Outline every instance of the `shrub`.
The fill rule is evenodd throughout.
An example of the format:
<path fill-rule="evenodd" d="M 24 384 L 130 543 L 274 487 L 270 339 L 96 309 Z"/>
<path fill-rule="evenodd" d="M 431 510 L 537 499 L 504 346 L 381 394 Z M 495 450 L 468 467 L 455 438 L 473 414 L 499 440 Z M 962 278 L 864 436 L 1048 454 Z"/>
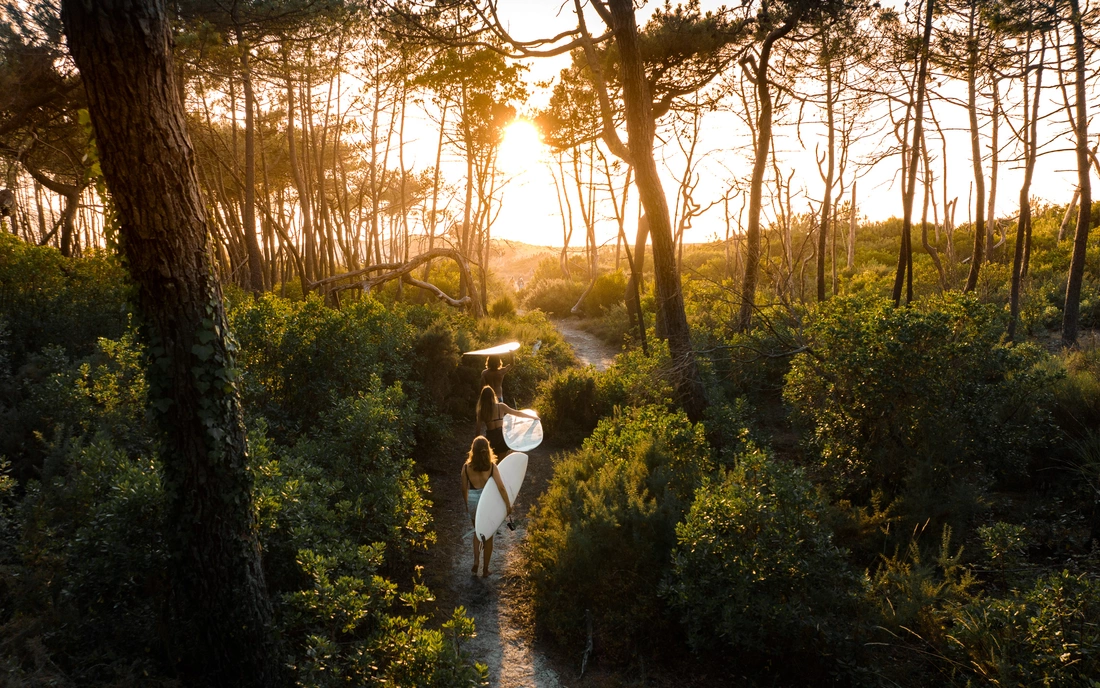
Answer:
<path fill-rule="evenodd" d="M 8 233 L 0 232 L 0 319 L 7 320 L 9 330 L 10 364 L 19 367 L 27 355 L 50 345 L 59 346 L 70 356 L 79 357 L 92 352 L 99 337 L 116 338 L 127 328 L 127 282 L 124 271 L 116 259 L 105 253 L 93 252 L 82 258 L 64 258 L 57 249 L 28 244 Z"/>
<path fill-rule="evenodd" d="M 388 385 L 397 380 L 408 380 L 413 366 L 414 329 L 399 313 L 385 308 L 373 298 L 365 298 L 340 310 L 327 308 L 316 295 L 300 302 L 291 302 L 271 294 L 256 300 L 246 300 L 230 310 L 231 326 L 240 343 L 238 362 L 242 370 L 241 391 L 246 410 L 265 417 L 274 436 L 281 441 L 293 439 L 304 429 L 314 426 L 320 416 L 337 400 L 367 389 L 376 376 Z"/>
<path fill-rule="evenodd" d="M 626 286 L 626 278 L 621 270 L 599 274 L 581 305 L 586 317 L 596 317 L 605 313 L 614 306 L 619 306 L 623 305 Z"/>
<path fill-rule="evenodd" d="M 510 296 L 505 295 L 495 300 L 489 307 L 489 316 L 496 318 L 502 318 L 514 316 L 516 312 L 515 305 Z"/>
<path fill-rule="evenodd" d="M 979 598 L 950 612 L 952 642 L 944 648 L 947 656 L 955 658 L 971 668 L 976 677 L 994 685 L 1078 686 L 1092 688 L 1100 674 L 1100 634 L 1096 627 L 1096 619 L 1100 618 L 1100 582 L 1085 575 L 1074 575 L 1064 571 L 1040 577 L 1029 591 L 1004 598 L 990 597 Z"/>
<path fill-rule="evenodd" d="M 615 365 L 600 373 L 591 367 L 567 369 L 546 380 L 540 385 L 536 405 L 546 432 L 559 436 L 581 439 L 591 433 L 601 419 L 610 416 L 616 406 L 670 405 L 672 393 L 671 384 L 664 378 L 663 371 L 669 362 L 667 344 L 656 341 L 648 357 L 636 348 L 620 354 Z"/>
<path fill-rule="evenodd" d="M 586 283 L 558 278 L 541 280 L 535 282 L 525 290 L 524 304 L 530 310 L 540 310 L 550 315 L 558 317 L 565 317 L 569 315 L 586 287 Z"/>
<path fill-rule="evenodd" d="M 675 526 L 689 507 L 693 492 L 712 467 L 702 425 L 692 425 L 683 413 L 652 406 L 632 410 L 602 421 L 578 452 L 557 458 L 550 486 L 539 499 L 530 521 L 524 550 L 537 619 L 560 642 L 579 648 L 584 641 L 584 620 L 590 612 L 597 651 L 613 659 L 622 659 L 639 650 L 650 651 L 660 639 L 668 617 L 657 588 L 669 569 L 669 555 L 675 542 Z"/>
<path fill-rule="evenodd" d="M 762 451 L 752 450 L 742 455 L 736 467 L 699 489 L 686 519 L 676 527 L 677 546 L 673 554 L 672 574 L 665 593 L 679 614 L 692 648 L 723 653 L 732 650 L 741 661 L 770 664 L 773 673 L 785 674 L 784 662 L 794 661 L 802 678 L 846 641 L 859 580 L 848 567 L 843 552 L 833 544 L 830 534 L 819 518 L 823 506 L 803 472 L 766 456 Z"/>
<path fill-rule="evenodd" d="M 1064 368 L 1065 375 L 1054 383 L 1052 410 L 1056 421 L 1060 427 L 1072 435 L 1078 436 L 1092 428 L 1100 427 L 1100 347 L 1092 347 L 1066 351 L 1061 354 L 1057 363 Z"/>
<path fill-rule="evenodd" d="M 1003 323 L 996 310 L 965 296 L 954 295 L 924 300 L 907 308 L 896 308 L 886 300 L 832 299 L 819 309 L 807 326 L 813 352 L 796 355 L 783 394 L 803 424 L 810 429 L 809 442 L 822 458 L 824 470 L 840 493 L 866 499 L 875 488 L 883 490 L 888 500 L 901 493 L 906 498 L 904 507 L 915 521 L 931 517 L 966 521 L 971 509 L 978 508 L 976 495 L 990 478 L 1009 478 L 1021 474 L 1031 450 L 1041 447 L 1051 437 L 1049 415 L 1042 409 L 1054 376 L 1039 364 L 1045 357 L 1035 346 L 1002 344 Z"/>

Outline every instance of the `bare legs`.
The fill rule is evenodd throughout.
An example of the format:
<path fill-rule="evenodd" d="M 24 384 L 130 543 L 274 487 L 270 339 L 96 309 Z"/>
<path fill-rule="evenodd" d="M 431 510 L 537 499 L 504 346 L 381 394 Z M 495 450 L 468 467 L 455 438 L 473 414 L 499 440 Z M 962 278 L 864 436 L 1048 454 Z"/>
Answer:
<path fill-rule="evenodd" d="M 476 575 L 478 570 L 478 564 L 482 549 L 484 549 L 484 559 L 481 574 L 483 578 L 488 576 L 488 566 L 493 550 L 493 537 L 486 540 L 483 547 L 476 534 L 473 537 L 473 543 L 474 563 L 470 573 Z"/>

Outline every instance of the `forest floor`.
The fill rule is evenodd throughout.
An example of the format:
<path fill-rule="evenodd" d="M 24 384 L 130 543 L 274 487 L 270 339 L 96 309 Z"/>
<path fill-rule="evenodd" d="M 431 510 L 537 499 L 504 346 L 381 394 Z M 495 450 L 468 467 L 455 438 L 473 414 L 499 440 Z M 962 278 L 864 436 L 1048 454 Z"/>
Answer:
<path fill-rule="evenodd" d="M 460 605 L 475 620 L 477 636 L 464 647 L 472 657 L 488 665 L 491 686 L 495 688 L 551 688 L 578 684 L 581 656 L 568 657 L 535 638 L 534 619 L 520 559 L 520 546 L 524 537 L 528 511 L 547 487 L 553 472 L 552 455 L 576 448 L 571 445 L 558 445 L 552 438 L 529 454 L 528 470 L 513 513 L 514 531 L 502 526 L 498 532 L 488 578 L 473 575 L 472 526 L 463 505 L 459 472 L 471 439 L 460 425 L 451 441 L 420 463 L 429 475 L 437 542 L 428 551 L 423 580 L 436 595 L 436 609 L 441 621 Z M 554 323 L 573 348 L 581 365 L 591 364 L 602 370 L 610 364 L 615 352 L 599 339 L 560 320 Z M 608 685 L 607 677 L 596 673 L 586 675 L 585 686 Z"/>

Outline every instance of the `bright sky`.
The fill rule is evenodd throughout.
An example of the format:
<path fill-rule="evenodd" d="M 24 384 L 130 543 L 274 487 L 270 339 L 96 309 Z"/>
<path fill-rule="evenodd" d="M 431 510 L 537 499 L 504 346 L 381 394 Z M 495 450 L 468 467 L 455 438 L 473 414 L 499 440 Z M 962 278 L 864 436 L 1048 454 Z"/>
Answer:
<path fill-rule="evenodd" d="M 510 131 L 501 153 L 501 165 L 512 177 L 505 189 L 499 216 L 493 227 L 494 237 L 545 245 L 562 245 L 562 222 L 552 177 L 545 162 L 549 159 L 547 149 L 536 141 L 534 130 L 529 126 Z M 732 175 L 746 175 L 751 165 L 748 130 L 733 112 L 705 113 L 696 157 L 704 157 L 698 170 L 702 179 L 694 198 L 704 206 L 722 196 Z M 803 123 L 800 137 L 793 126 L 776 126 L 776 147 L 785 175 L 793 168 L 794 212 L 804 212 L 819 205 L 823 187 L 814 158 L 815 147 L 826 145 L 825 128 L 821 122 Z M 1039 158 L 1032 190 L 1033 198 L 1052 203 L 1068 203 L 1076 184 L 1075 160 L 1068 140 L 1060 135 L 1067 129 L 1063 115 L 1057 114 L 1040 128 L 1040 139 L 1051 141 Z M 959 198 L 956 223 L 966 223 L 973 213 L 967 209 L 972 183 L 969 135 L 965 108 L 942 102 L 936 104 L 936 116 L 945 131 L 949 161 L 948 196 Z M 515 38 L 523 40 L 554 35 L 575 25 L 570 2 L 559 12 L 562 0 L 500 0 L 501 17 Z M 902 215 L 897 155 L 861 171 L 857 199 L 861 214 L 873 220 Z M 1002 148 L 997 207 L 998 218 L 1015 216 L 1022 171 L 1013 157 L 1012 131 L 1002 120 L 1000 135 Z M 658 154 L 670 207 L 674 205 L 683 157 L 671 138 Z M 725 218 L 721 203 L 697 220 L 685 236 L 688 242 L 706 241 L 725 236 Z M 413 169 L 434 165 L 435 137 L 427 132 L 408 146 Z M 551 79 L 568 63 L 568 56 L 529 60 L 528 82 Z M 857 140 L 850 155 L 856 160 L 870 158 L 893 142 L 876 135 Z M 618 230 L 607 205 L 597 231 L 599 242 L 612 241 Z M 452 150 L 441 168 L 452 181 L 463 178 L 465 166 Z M 1002 85 L 1009 116 L 1018 119 L 1020 111 L 1014 107 L 1020 96 L 1009 86 Z M 942 162 L 933 161 L 936 199 L 942 205 Z M 1060 106 L 1060 96 L 1054 88 L 1042 106 L 1042 113 L 1049 114 Z M 637 214 L 637 192 L 631 189 L 627 233 L 633 236 L 633 219 Z M 535 88 L 527 108 L 544 105 L 548 94 Z M 943 147 L 937 134 L 928 139 L 931 152 L 937 159 Z M 989 119 L 983 116 L 983 152 L 989 153 Z M 583 245 L 583 224 L 576 218 L 573 245 Z M 951 94 L 965 102 L 964 85 L 950 84 Z M 735 230 L 741 200 L 729 204 Z M 640 24 L 654 5 L 653 1 L 641 11 Z M 850 164 L 845 182 L 849 189 L 854 167 Z M 702 0 L 703 9 L 720 4 L 711 0 Z M 1046 84 L 1054 83 L 1055 75 L 1048 72 Z M 920 196 L 918 192 L 916 213 L 919 220 Z M 590 26 L 599 26 L 598 18 L 592 17 Z M 820 116 L 814 111 L 806 121 Z"/>

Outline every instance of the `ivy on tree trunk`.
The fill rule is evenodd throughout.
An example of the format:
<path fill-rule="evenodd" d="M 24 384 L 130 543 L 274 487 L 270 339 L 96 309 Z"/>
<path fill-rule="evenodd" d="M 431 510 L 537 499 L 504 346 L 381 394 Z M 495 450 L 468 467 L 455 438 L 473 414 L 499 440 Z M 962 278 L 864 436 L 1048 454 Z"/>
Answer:
<path fill-rule="evenodd" d="M 280 662 L 271 631 L 272 609 L 266 592 L 252 507 L 252 486 L 234 364 L 234 353 L 208 243 L 209 231 L 173 64 L 167 9 L 163 0 L 105 0 L 94 3 L 64 0 L 61 7 L 69 45 L 85 86 L 103 172 L 117 212 L 120 248 L 132 279 L 149 354 L 150 402 L 163 434 L 162 457 L 170 530 L 167 535 L 174 557 L 172 599 L 175 659 L 191 683 L 242 686 L 268 686 L 280 683 Z"/>

